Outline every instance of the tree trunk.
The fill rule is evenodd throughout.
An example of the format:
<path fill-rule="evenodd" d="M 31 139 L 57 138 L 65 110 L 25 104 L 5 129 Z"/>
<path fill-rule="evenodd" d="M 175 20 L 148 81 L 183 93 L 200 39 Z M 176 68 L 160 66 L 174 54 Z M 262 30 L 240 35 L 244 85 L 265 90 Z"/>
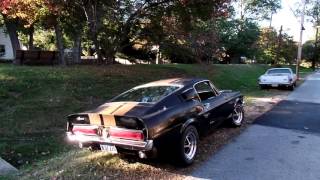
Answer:
<path fill-rule="evenodd" d="M 318 28 L 316 28 L 316 33 L 314 47 L 314 51 L 312 61 L 312 68 L 314 72 L 315 70 L 316 62 L 318 59 L 318 31 L 319 33 Z"/>
<path fill-rule="evenodd" d="M 280 56 L 282 45 L 282 35 L 283 27 L 282 24 L 279 32 L 278 41 L 278 48 L 277 48 L 275 61 L 273 61 L 273 65 L 275 64 L 279 64 Z"/>
<path fill-rule="evenodd" d="M 34 25 L 31 25 L 28 32 L 29 38 L 28 44 L 28 48 L 29 50 L 33 50 L 34 48 Z"/>
<path fill-rule="evenodd" d="M 98 64 L 102 64 L 103 63 L 102 54 L 100 47 L 100 45 L 97 37 L 97 33 L 95 32 L 93 32 L 93 35 L 91 40 L 93 41 L 95 48 L 95 50 L 97 54 L 97 58 Z"/>
<path fill-rule="evenodd" d="M 103 63 L 102 54 L 102 50 L 101 52 L 100 45 L 98 39 L 98 19 L 99 21 L 98 14 L 98 5 L 98 1 L 88 1 L 88 3 L 83 6 L 84 13 L 86 17 L 89 29 L 90 36 L 89 34 L 89 36 L 92 41 L 94 46 L 95 46 L 95 50 L 97 54 L 98 63 L 101 64 Z"/>
<path fill-rule="evenodd" d="M 115 62 L 115 55 L 117 51 L 114 49 L 105 49 L 103 50 L 105 51 L 101 52 L 104 56 L 105 60 L 104 59 L 104 63 L 109 64 L 114 64 Z"/>
<path fill-rule="evenodd" d="M 65 66 L 66 64 L 64 57 L 64 53 L 63 38 L 63 34 L 60 26 L 58 22 L 54 25 L 54 26 L 56 37 L 56 45 L 59 52 L 59 56 L 58 58 L 59 64 Z"/>
<path fill-rule="evenodd" d="M 7 17 L 3 15 L 4 21 L 6 28 L 7 31 L 9 35 L 11 43 L 13 49 L 13 53 L 14 57 L 13 62 L 14 64 L 18 65 L 20 64 L 19 60 L 16 60 L 16 51 L 21 49 L 20 44 L 18 37 L 17 28 L 17 24 L 11 20 L 7 19 Z"/>
<path fill-rule="evenodd" d="M 80 64 L 81 62 L 81 34 L 79 34 L 75 37 L 74 41 L 73 50 L 73 62 L 76 64 Z"/>

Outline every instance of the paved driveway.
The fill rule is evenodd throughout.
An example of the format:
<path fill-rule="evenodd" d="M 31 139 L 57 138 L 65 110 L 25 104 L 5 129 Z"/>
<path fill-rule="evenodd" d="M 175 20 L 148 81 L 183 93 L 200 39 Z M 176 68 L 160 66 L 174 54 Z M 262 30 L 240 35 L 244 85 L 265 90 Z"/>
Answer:
<path fill-rule="evenodd" d="M 12 166 L 8 163 L 2 159 L 0 157 L 0 178 L 1 180 L 1 175 L 4 175 L 10 173 L 17 172 L 17 169 Z"/>
<path fill-rule="evenodd" d="M 269 112 L 258 118 L 255 124 L 250 127 L 232 142 L 226 146 L 191 174 L 191 179 L 196 178 L 224 180 L 271 180 L 302 180 L 320 180 L 320 73 L 315 73 L 307 78 L 306 82 L 288 96 L 288 98 L 277 105 Z"/>

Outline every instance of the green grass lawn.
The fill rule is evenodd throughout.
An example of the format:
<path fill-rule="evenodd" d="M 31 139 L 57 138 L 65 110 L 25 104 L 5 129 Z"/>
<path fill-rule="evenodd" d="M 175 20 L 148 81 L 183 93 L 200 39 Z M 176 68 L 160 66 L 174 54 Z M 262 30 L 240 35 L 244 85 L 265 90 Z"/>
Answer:
<path fill-rule="evenodd" d="M 34 67 L 26 66 L 18 67 L 8 64 L 0 64 L 0 156 L 4 158 L 15 166 L 27 168 L 33 163 L 39 161 L 45 161 L 61 153 L 69 151 L 72 147 L 68 146 L 64 139 L 64 134 L 66 123 L 66 116 L 71 113 L 87 110 L 93 108 L 114 96 L 134 86 L 144 83 L 165 78 L 182 77 L 203 77 L 212 80 L 217 87 L 221 89 L 229 89 L 238 90 L 249 96 L 260 96 L 265 95 L 266 91 L 260 91 L 257 85 L 257 78 L 269 67 L 262 65 L 139 65 L 129 66 L 113 65 L 100 67 L 94 66 L 50 67 Z"/>

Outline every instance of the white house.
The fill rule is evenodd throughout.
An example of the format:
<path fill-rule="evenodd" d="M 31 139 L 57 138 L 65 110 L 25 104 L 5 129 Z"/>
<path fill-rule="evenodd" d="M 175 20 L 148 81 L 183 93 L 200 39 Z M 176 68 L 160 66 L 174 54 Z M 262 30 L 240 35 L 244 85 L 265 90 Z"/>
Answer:
<path fill-rule="evenodd" d="M 4 28 L 0 27 L 0 60 L 12 60 L 14 59 L 14 55 L 12 46 L 10 38 L 8 34 L 6 33 Z"/>

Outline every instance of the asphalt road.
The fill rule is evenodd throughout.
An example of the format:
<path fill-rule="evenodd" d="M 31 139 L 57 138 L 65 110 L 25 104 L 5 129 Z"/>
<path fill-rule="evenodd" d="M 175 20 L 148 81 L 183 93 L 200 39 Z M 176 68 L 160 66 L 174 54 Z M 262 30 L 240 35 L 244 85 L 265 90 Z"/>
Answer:
<path fill-rule="evenodd" d="M 320 73 L 315 73 L 309 76 L 303 84 L 288 96 L 288 98 L 278 104 L 270 111 L 258 118 L 255 124 L 250 127 L 232 142 L 223 148 L 206 162 L 193 172 L 188 179 L 199 179 L 236 180 L 271 180 L 289 180 L 320 180 Z"/>
<path fill-rule="evenodd" d="M 18 170 L 2 159 L 0 157 L 0 178 L 1 180 L 1 175 L 3 175 L 11 173 L 17 172 Z"/>

